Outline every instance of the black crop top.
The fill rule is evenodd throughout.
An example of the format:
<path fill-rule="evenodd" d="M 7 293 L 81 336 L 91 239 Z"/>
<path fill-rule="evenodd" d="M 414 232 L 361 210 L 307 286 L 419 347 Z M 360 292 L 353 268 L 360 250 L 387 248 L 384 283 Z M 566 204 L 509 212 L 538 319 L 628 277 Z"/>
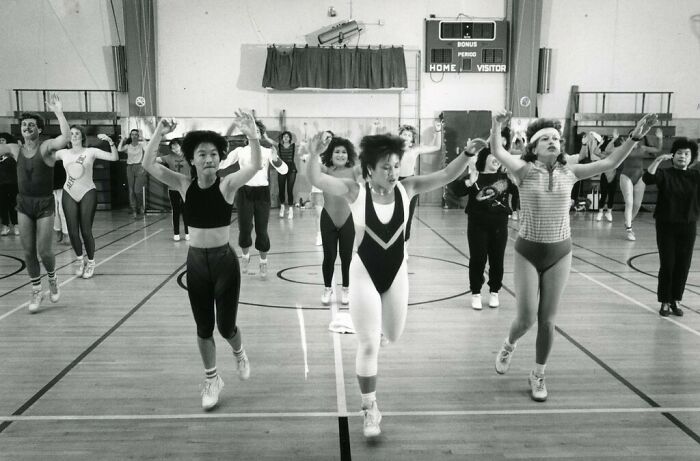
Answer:
<path fill-rule="evenodd" d="M 230 225 L 233 205 L 226 202 L 219 188 L 220 180 L 217 176 L 215 183 L 210 187 L 206 189 L 200 189 L 197 180 L 192 181 L 186 193 L 184 208 L 184 216 L 189 227 L 198 228 L 216 228 Z"/>

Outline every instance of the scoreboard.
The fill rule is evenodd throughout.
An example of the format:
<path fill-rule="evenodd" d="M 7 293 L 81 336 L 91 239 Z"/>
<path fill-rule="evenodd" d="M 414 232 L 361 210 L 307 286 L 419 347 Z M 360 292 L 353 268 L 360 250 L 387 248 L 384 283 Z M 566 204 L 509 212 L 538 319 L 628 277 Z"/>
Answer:
<path fill-rule="evenodd" d="M 425 72 L 450 73 L 506 73 L 508 69 L 508 23 L 504 20 L 473 20 L 465 21 L 434 19 L 425 19 L 425 41 L 426 47 Z"/>

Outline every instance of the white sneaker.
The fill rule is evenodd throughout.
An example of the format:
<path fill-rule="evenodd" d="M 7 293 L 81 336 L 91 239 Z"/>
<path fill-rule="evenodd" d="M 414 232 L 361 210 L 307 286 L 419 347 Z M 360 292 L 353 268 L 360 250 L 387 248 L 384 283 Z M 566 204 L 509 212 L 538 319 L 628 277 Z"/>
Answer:
<path fill-rule="evenodd" d="M 481 294 L 472 294 L 471 304 L 471 308 L 475 310 L 482 310 Z"/>
<path fill-rule="evenodd" d="M 349 304 L 349 287 L 342 287 L 341 292 L 341 302 L 344 306 Z"/>
<path fill-rule="evenodd" d="M 2 236 L 6 236 L 10 234 L 10 228 L 7 226 L 3 226 L 2 231 L 0 231 L 0 235 Z"/>
<path fill-rule="evenodd" d="M 499 297 L 498 293 L 494 292 L 491 292 L 490 295 L 488 304 L 490 308 L 495 308 L 499 307 L 500 303 L 499 301 Z"/>
<path fill-rule="evenodd" d="M 605 218 L 608 222 L 612 222 L 613 220 L 613 218 L 611 210 L 606 210 L 605 214 Z"/>
<path fill-rule="evenodd" d="M 262 279 L 266 279 L 267 277 L 268 264 L 267 260 L 260 260 L 259 265 L 260 276 Z"/>
<path fill-rule="evenodd" d="M 241 269 L 241 273 L 243 274 L 247 274 L 249 270 L 250 260 L 250 255 L 246 256 L 242 256 L 241 259 L 241 265 L 240 263 Z"/>
<path fill-rule="evenodd" d="M 325 287 L 324 290 L 323 294 L 321 298 L 321 301 L 323 305 L 329 305 L 330 303 L 330 299 L 333 292 L 333 288 L 331 287 Z"/>
<path fill-rule="evenodd" d="M 240 356 L 235 356 L 237 363 L 237 370 L 240 380 L 248 380 L 250 377 L 250 364 L 247 355 L 244 349 Z"/>
<path fill-rule="evenodd" d="M 58 302 L 60 298 L 60 289 L 58 284 L 57 277 L 55 277 L 52 279 L 47 277 L 48 279 L 49 288 L 50 292 L 50 300 L 53 304 L 54 303 Z"/>
<path fill-rule="evenodd" d="M 18 225 L 15 225 L 14 228 L 14 235 L 19 237 L 20 233 Z"/>
<path fill-rule="evenodd" d="M 190 240 L 190 236 L 187 232 L 185 235 L 185 240 L 188 241 Z"/>
<path fill-rule="evenodd" d="M 77 277 L 82 277 L 85 269 L 86 263 L 85 258 L 81 256 L 77 261 L 75 267 L 75 272 L 74 272 Z"/>
<path fill-rule="evenodd" d="M 545 382 L 545 377 L 536 375 L 533 369 L 530 374 L 528 378 L 528 382 L 530 386 L 531 390 L 531 398 L 538 402 L 542 402 L 546 401 L 548 396 L 546 387 Z"/>
<path fill-rule="evenodd" d="M 601 208 L 596 215 L 595 220 L 597 221 L 601 221 L 603 218 L 604 212 Z"/>
<path fill-rule="evenodd" d="M 513 211 L 511 218 L 515 221 L 517 221 L 519 218 L 519 212 L 517 211 Z"/>
<path fill-rule="evenodd" d="M 316 241 L 315 245 L 317 246 L 321 246 L 323 245 L 321 233 L 319 232 L 317 232 Z"/>
<path fill-rule="evenodd" d="M 626 239 L 630 241 L 636 241 L 636 237 L 632 229 L 633 228 L 626 228 Z"/>
<path fill-rule="evenodd" d="M 364 419 L 363 426 L 363 433 L 365 437 L 374 437 L 379 436 L 381 432 L 380 428 L 381 416 L 376 402 L 375 400 L 370 408 L 362 409 L 361 413 L 362 413 Z"/>
<path fill-rule="evenodd" d="M 293 207 L 289 207 L 288 216 L 288 220 L 293 220 L 294 215 L 293 212 Z"/>
<path fill-rule="evenodd" d="M 280 218 L 284 218 L 284 204 L 280 204 L 280 208 L 279 215 Z M 291 207 L 290 210 L 291 212 Z"/>
<path fill-rule="evenodd" d="M 39 308 L 41 304 L 43 297 L 43 293 L 40 287 L 38 290 L 32 288 L 32 293 L 30 301 L 28 307 L 29 313 L 35 313 Z"/>
<path fill-rule="evenodd" d="M 181 238 L 179 234 L 175 234 L 173 237 L 173 240 L 176 241 L 176 242 L 181 240 Z"/>
<path fill-rule="evenodd" d="M 507 346 L 505 340 L 499 351 L 496 358 L 495 365 L 496 372 L 499 374 L 504 374 L 508 371 L 510 364 L 511 359 L 515 349 L 515 344 L 511 347 Z"/>
<path fill-rule="evenodd" d="M 94 259 L 93 262 L 89 261 L 86 263 L 84 272 L 82 276 L 82 278 L 87 279 L 92 278 L 94 274 L 95 268 L 96 265 Z"/>
<path fill-rule="evenodd" d="M 205 379 L 204 383 L 201 385 L 202 405 L 202 409 L 209 410 L 216 406 L 221 391 L 224 386 L 224 382 L 218 374 L 215 378 L 209 379 Z"/>

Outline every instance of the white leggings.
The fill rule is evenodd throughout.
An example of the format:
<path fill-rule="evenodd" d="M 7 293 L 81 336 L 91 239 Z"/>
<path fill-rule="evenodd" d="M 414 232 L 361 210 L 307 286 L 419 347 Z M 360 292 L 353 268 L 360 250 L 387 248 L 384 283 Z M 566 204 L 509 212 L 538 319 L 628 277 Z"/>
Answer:
<path fill-rule="evenodd" d="M 382 333 L 391 342 L 398 340 L 404 330 L 408 303 L 408 277 L 406 261 L 403 261 L 389 290 L 380 295 L 376 289 L 366 269 L 356 252 L 351 261 L 349 274 L 350 282 L 349 290 L 350 312 L 355 329 L 358 342 L 358 346 L 356 358 L 356 374 L 363 377 L 376 376 L 378 368 L 378 355 Z"/>

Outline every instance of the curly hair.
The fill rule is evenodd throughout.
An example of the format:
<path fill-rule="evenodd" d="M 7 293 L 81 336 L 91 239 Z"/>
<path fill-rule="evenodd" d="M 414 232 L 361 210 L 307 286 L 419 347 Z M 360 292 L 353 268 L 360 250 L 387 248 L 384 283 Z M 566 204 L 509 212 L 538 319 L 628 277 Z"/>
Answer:
<path fill-rule="evenodd" d="M 487 148 L 481 149 L 477 155 L 477 159 L 475 163 L 475 167 L 477 171 L 482 172 L 484 172 L 483 171 L 485 167 L 487 158 L 491 153 L 490 148 L 486 147 Z"/>
<path fill-rule="evenodd" d="M 21 124 L 24 120 L 31 119 L 35 120 L 36 124 L 38 128 L 43 130 L 45 125 L 45 122 L 42 116 L 37 113 L 25 112 L 23 112 L 20 116 L 19 122 L 21 126 Z"/>
<path fill-rule="evenodd" d="M 368 178 L 370 168 L 374 169 L 379 160 L 391 154 L 396 154 L 401 159 L 403 155 L 403 149 L 404 143 L 403 139 L 397 136 L 388 134 L 382 134 L 380 135 L 369 135 L 362 138 L 360 145 L 361 152 L 359 156 L 361 165 L 363 178 Z"/>
<path fill-rule="evenodd" d="M 545 128 L 554 128 L 561 134 L 561 124 L 558 120 L 552 119 L 539 118 L 529 124 L 526 131 L 526 138 L 528 142 L 525 149 L 525 153 L 522 158 L 524 160 L 528 162 L 536 161 L 537 157 L 534 151 L 538 141 L 530 142 L 533 136 L 539 131 Z M 566 164 L 566 160 L 564 152 L 562 150 L 556 160 L 558 162 L 563 165 Z"/>
<path fill-rule="evenodd" d="M 416 141 L 418 134 L 417 130 L 414 126 L 406 124 L 404 124 L 399 126 L 399 128 L 398 133 L 400 137 L 402 133 L 408 131 L 412 134 L 412 138 L 411 145 L 414 145 Z"/>
<path fill-rule="evenodd" d="M 291 132 L 287 130 L 283 131 L 279 134 L 278 139 L 279 143 L 281 144 L 283 139 L 285 135 L 288 135 L 289 137 L 289 142 L 292 143 L 293 141 L 293 136 Z"/>
<path fill-rule="evenodd" d="M 16 138 L 11 134 L 6 132 L 2 132 L 1 134 L 0 132 L 0 138 L 4 139 L 7 144 L 16 144 L 17 142 Z"/>
<path fill-rule="evenodd" d="M 687 149 L 691 150 L 691 163 L 696 162 L 698 155 L 698 144 L 694 141 L 686 137 L 677 138 L 673 143 L 670 151 L 673 156 L 678 150 Z"/>
<path fill-rule="evenodd" d="M 188 133 L 184 138 L 182 144 L 182 151 L 187 161 L 191 163 L 193 161 L 195 149 L 202 143 L 210 143 L 214 145 L 221 160 L 225 154 L 228 147 L 228 142 L 223 136 L 213 131 L 207 130 L 196 130 Z"/>
<path fill-rule="evenodd" d="M 345 138 L 339 137 L 333 137 L 328 147 L 321 155 L 321 160 L 324 165 L 331 168 L 333 165 L 332 159 L 335 148 L 340 146 L 345 147 L 348 157 L 345 167 L 350 167 L 354 166 L 357 159 L 357 154 L 354 146 L 352 142 Z"/>

